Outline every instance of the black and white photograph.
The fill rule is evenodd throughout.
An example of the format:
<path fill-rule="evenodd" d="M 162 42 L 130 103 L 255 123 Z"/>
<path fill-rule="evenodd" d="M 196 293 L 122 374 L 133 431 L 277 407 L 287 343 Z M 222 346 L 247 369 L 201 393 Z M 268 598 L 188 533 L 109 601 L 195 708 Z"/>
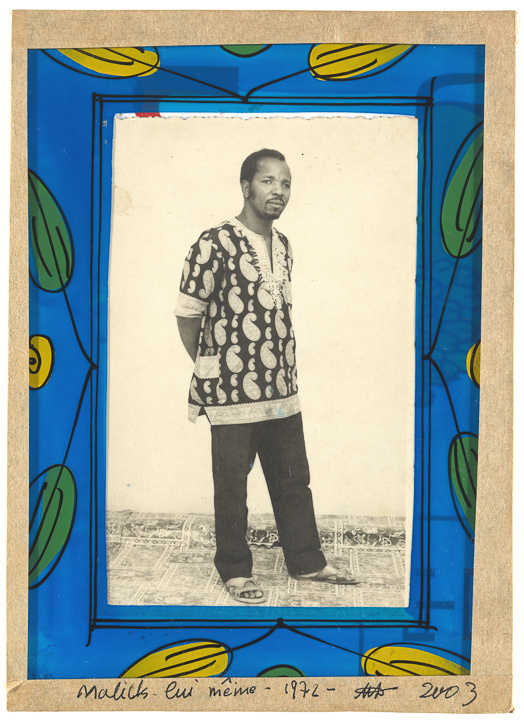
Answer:
<path fill-rule="evenodd" d="M 208 115 L 165 113 L 161 117 L 117 116 L 114 122 L 113 189 L 109 280 L 106 525 L 109 605 L 129 605 L 315 607 L 404 607 L 408 606 L 414 478 L 415 336 L 417 220 L 417 118 L 376 114 Z"/>

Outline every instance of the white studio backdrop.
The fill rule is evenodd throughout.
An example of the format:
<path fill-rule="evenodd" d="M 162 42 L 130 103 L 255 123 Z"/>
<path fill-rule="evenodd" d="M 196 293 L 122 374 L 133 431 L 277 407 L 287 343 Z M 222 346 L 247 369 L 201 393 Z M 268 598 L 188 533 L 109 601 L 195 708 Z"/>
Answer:
<path fill-rule="evenodd" d="M 214 512 L 209 424 L 202 416 L 195 425 L 187 420 L 187 395 L 193 366 L 179 339 L 175 311 L 183 262 L 190 246 L 205 229 L 239 213 L 243 205 L 239 181 L 240 166 L 247 155 L 266 146 L 284 153 L 292 173 L 291 201 L 276 225 L 291 241 L 294 253 L 293 286 L 293 319 L 297 342 L 298 379 L 316 514 L 384 516 L 411 516 L 413 489 L 415 365 L 415 291 L 417 224 L 417 119 L 409 116 L 342 116 L 203 117 L 115 118 L 109 296 L 107 509 L 152 512 Z M 251 513 L 271 512 L 271 504 L 258 462 L 249 477 L 248 498 Z"/>

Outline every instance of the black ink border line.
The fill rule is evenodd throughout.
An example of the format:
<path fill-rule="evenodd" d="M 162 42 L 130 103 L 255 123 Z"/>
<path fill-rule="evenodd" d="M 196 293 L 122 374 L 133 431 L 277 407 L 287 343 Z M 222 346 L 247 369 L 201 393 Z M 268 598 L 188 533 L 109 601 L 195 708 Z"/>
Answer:
<path fill-rule="evenodd" d="M 89 625 L 87 644 L 90 645 L 93 619 L 96 615 L 94 598 L 95 592 L 93 580 L 93 567 L 94 557 L 93 546 L 94 512 L 94 492 L 96 465 L 94 451 L 95 422 L 94 409 L 94 389 L 93 374 L 91 374 L 90 391 L 90 411 L 89 454 L 90 458 L 89 469 L 90 484 L 89 507 Z M 94 220 L 95 166 L 96 126 L 95 122 L 96 110 L 96 94 L 92 92 L 91 101 L 91 176 L 90 199 L 90 266 L 89 270 L 90 284 L 90 357 L 93 358 L 93 351 L 95 343 L 93 311 L 94 307 L 93 267 L 94 263 L 94 239 L 95 227 Z M 98 374 L 98 367 L 95 372 Z"/>
<path fill-rule="evenodd" d="M 423 146 L 422 162 L 418 161 L 421 177 L 421 215 L 420 224 L 421 252 L 421 285 L 420 300 L 421 340 L 418 352 L 422 386 L 420 396 L 421 500 L 420 568 L 421 578 L 418 619 L 352 619 L 286 618 L 286 624 L 299 623 L 298 628 L 406 628 L 438 630 L 430 624 L 429 576 L 430 540 L 429 468 L 425 473 L 425 444 L 431 430 L 429 421 L 427 439 L 424 421 L 424 398 L 426 394 L 424 386 L 424 339 L 426 303 L 425 290 L 426 285 L 425 248 L 427 238 L 431 243 L 431 226 L 426 233 L 427 215 L 431 220 L 433 131 L 432 112 L 433 107 L 432 86 L 430 96 L 296 96 L 279 96 L 250 97 L 246 100 L 220 96 L 189 96 L 92 94 L 91 199 L 91 252 L 90 265 L 91 287 L 91 358 L 96 347 L 96 367 L 91 376 L 90 476 L 89 583 L 89 611 L 88 646 L 94 629 L 195 629 L 200 628 L 241 629 L 271 627 L 279 618 L 230 618 L 223 620 L 209 618 L 146 618 L 140 619 L 98 618 L 97 613 L 98 547 L 98 447 L 99 349 L 100 305 L 97 300 L 95 328 L 93 300 L 100 297 L 100 273 L 102 217 L 103 148 L 103 105 L 110 103 L 159 101 L 175 104 L 222 104 L 232 106 L 269 106 L 350 107 L 424 107 L 422 136 Z M 425 191 L 429 166 L 429 192 Z M 98 174 L 94 171 L 98 155 Z M 96 275 L 93 267 L 96 250 Z M 425 523 L 425 505 L 427 505 L 427 523 Z M 429 213 L 427 206 L 429 196 Z"/>
<path fill-rule="evenodd" d="M 425 164 L 428 171 L 428 202 L 427 211 L 428 233 L 429 263 L 429 300 L 428 305 L 429 327 L 429 341 L 432 342 L 433 274 L 433 236 L 432 232 L 433 212 L 433 114 L 434 106 L 432 102 L 426 110 L 428 117 L 428 131 L 427 135 L 429 146 L 429 150 Z M 427 475 L 427 514 L 428 518 L 427 527 L 427 540 L 426 547 L 427 557 L 426 580 L 426 594 L 427 598 L 426 613 L 426 628 L 430 627 L 430 608 L 431 568 L 430 546 L 431 542 L 431 451 L 432 435 L 431 431 L 432 423 L 432 366 L 431 361 L 428 365 L 428 452 Z M 433 98 L 436 77 L 432 77 L 430 85 L 430 94 Z M 425 362 L 424 338 L 423 338 L 421 364 Z"/>
<path fill-rule="evenodd" d="M 103 620 L 95 619 L 92 625 L 92 629 L 106 629 L 122 627 L 136 629 L 194 629 L 199 628 L 228 629 L 272 627 L 279 621 L 279 617 L 260 619 L 247 618 L 235 619 L 213 619 L 183 618 L 166 618 L 165 620 L 146 618 L 139 620 L 120 619 L 116 618 Z M 330 629 L 361 628 L 389 629 L 393 628 L 408 629 L 425 629 L 439 630 L 436 626 L 421 625 L 415 620 L 398 620 L 384 621 L 356 619 L 352 620 L 341 620 L 337 618 L 329 618 L 325 620 L 314 618 L 308 620 L 288 619 L 284 621 L 298 628 L 326 628 Z M 275 610 L 282 610 L 282 607 L 276 607 Z"/>

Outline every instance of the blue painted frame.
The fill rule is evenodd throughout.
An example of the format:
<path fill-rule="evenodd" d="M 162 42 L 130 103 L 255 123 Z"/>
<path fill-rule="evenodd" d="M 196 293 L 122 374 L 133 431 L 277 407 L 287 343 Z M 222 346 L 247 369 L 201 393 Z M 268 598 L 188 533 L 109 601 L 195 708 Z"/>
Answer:
<path fill-rule="evenodd" d="M 344 81 L 319 83 L 309 71 L 289 75 L 285 93 L 262 96 L 256 84 L 272 66 L 300 61 L 306 46 L 275 46 L 250 58 L 226 54 L 222 48 L 159 48 L 159 68 L 166 68 L 170 87 L 147 93 L 152 75 L 138 79 L 110 79 L 70 72 L 71 64 L 57 64 L 57 51 L 29 51 L 29 167 L 46 181 L 71 227 L 75 251 L 74 279 L 63 292 L 68 312 L 56 310 L 56 300 L 31 287 L 31 335 L 45 333 L 54 339 L 57 361 L 52 375 L 62 383 L 48 383 L 31 396 L 31 478 L 58 461 L 55 456 L 72 424 L 66 455 L 68 467 L 74 467 L 79 509 L 71 535 L 47 581 L 30 591 L 30 644 L 28 677 L 116 677 L 135 659 L 160 646 L 185 640 L 195 629 L 234 650 L 227 675 L 250 676 L 289 658 L 309 676 L 364 674 L 362 659 L 369 649 L 388 644 L 425 648 L 442 658 L 453 658 L 467 668 L 470 641 L 473 555 L 472 539 L 455 496 L 447 463 L 453 439 L 478 433 L 478 389 L 455 359 L 470 350 L 464 344 L 464 326 L 471 340 L 480 337 L 480 249 L 451 258 L 438 239 L 442 199 L 448 189 L 452 170 L 464 156 L 461 144 L 482 120 L 483 49 L 479 47 L 417 47 L 381 72 Z M 155 112 L 173 109 L 194 112 L 272 112 L 350 111 L 414 114 L 419 118 L 419 211 L 417 276 L 415 496 L 409 609 L 302 608 L 297 618 L 293 608 L 181 608 L 110 606 L 106 604 L 105 525 L 105 418 L 107 304 L 113 116 L 117 112 Z M 76 96 L 86 112 L 78 123 L 72 108 Z M 63 142 L 74 157 L 65 164 L 57 151 Z M 70 176 L 79 174 L 83 195 L 76 194 Z M 236 86 L 234 91 L 215 85 L 225 78 Z M 70 388 L 82 388 L 77 407 Z M 256 652 L 234 652 L 257 642 Z M 281 631 L 287 631 L 285 648 L 278 640 Z M 439 338 L 446 337 L 446 353 L 439 345 Z M 130 94 L 104 91 L 108 90 L 130 89 Z M 457 305 L 467 310 L 457 319 Z"/>

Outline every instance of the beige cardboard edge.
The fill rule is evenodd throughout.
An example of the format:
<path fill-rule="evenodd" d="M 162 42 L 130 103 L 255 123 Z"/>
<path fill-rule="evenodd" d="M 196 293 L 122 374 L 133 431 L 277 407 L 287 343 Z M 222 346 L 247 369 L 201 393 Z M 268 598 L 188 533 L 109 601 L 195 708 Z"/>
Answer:
<path fill-rule="evenodd" d="M 382 12 L 360 11 L 317 11 L 209 10 L 149 11 L 145 10 L 121 11 L 18 10 L 13 12 L 14 21 L 13 46 L 23 48 L 68 47 L 131 46 L 139 40 L 144 45 L 198 45 L 215 44 L 347 42 L 350 36 L 352 42 L 388 42 L 430 44 L 483 44 L 500 42 L 502 36 L 505 43 L 514 31 L 516 13 L 512 11 L 488 12 Z"/>
<path fill-rule="evenodd" d="M 28 381 L 27 164 L 27 52 L 28 48 L 263 43 L 378 42 L 486 45 L 483 278 L 482 303 L 482 365 L 480 413 L 477 521 L 473 594 L 472 676 L 452 678 L 461 691 L 449 699 L 421 700 L 423 678 L 402 677 L 386 678 L 400 688 L 375 701 L 353 700 L 353 690 L 362 685 L 362 678 L 309 678 L 322 688 L 335 687 L 336 691 L 294 702 L 282 692 L 283 679 L 249 679 L 250 685 L 272 688 L 267 696 L 257 690 L 252 696 L 209 700 L 199 694 L 175 705 L 177 710 L 343 710 L 462 712 L 508 712 L 511 708 L 512 629 L 512 446 L 513 400 L 513 315 L 515 66 L 516 12 L 475 12 L 159 11 L 29 11 L 13 11 L 11 175 L 11 224 L 9 321 L 7 638 L 8 707 L 12 710 L 175 709 L 159 692 L 137 705 L 137 700 L 76 700 L 77 693 L 84 680 L 27 680 Z M 476 684 L 478 696 L 474 703 L 463 708 L 468 681 Z M 150 680 L 150 687 L 166 688 L 166 680 Z M 205 679 L 206 687 L 219 687 L 220 678 Z M 179 687 L 195 685 L 194 680 L 179 680 Z M 111 680 L 97 681 L 98 686 L 110 687 Z"/>

